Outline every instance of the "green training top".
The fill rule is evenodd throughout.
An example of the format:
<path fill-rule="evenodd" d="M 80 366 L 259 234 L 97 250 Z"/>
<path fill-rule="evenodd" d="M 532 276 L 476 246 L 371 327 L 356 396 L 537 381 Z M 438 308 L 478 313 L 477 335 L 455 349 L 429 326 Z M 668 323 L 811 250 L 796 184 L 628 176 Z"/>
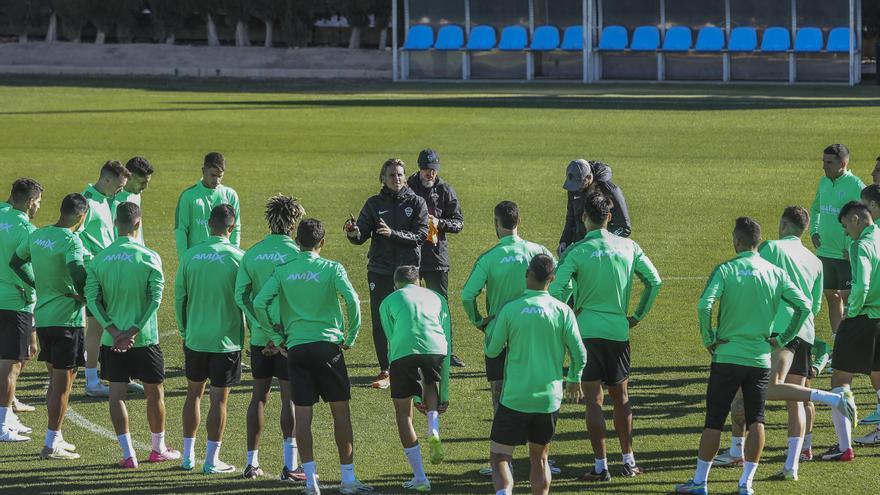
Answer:
<path fill-rule="evenodd" d="M 0 309 L 19 312 L 33 313 L 36 300 L 34 289 L 17 275 L 10 265 L 14 255 L 19 247 L 28 243 L 30 233 L 36 230 L 26 213 L 10 207 L 0 213 L 0 267 Z M 30 264 L 24 264 L 21 269 L 33 279 L 33 273 Z"/>
<path fill-rule="evenodd" d="M 179 333 L 186 347 L 194 351 L 218 353 L 240 352 L 244 334 L 244 318 L 234 298 L 235 283 L 243 252 L 222 236 L 209 236 L 206 241 L 187 250 L 181 259 L 175 282 L 175 309 Z"/>
<path fill-rule="evenodd" d="M 254 299 L 255 312 L 262 326 L 275 344 L 291 348 L 297 345 L 323 341 L 354 346 L 361 324 L 360 301 L 348 278 L 346 271 L 340 263 L 322 258 L 314 251 L 305 251 L 291 261 L 279 266 Z M 268 311 L 277 296 L 281 321 L 274 321 Z M 339 294 L 345 300 L 348 322 L 348 332 L 343 332 L 344 322 L 339 300 Z M 274 328 L 276 323 L 284 327 L 281 333 Z"/>
<path fill-rule="evenodd" d="M 539 254 L 546 254 L 553 257 L 552 253 L 545 247 L 525 240 L 516 235 L 509 235 L 499 239 L 498 244 L 482 254 L 476 261 L 461 293 L 461 297 L 465 312 L 474 326 L 479 326 L 483 319 L 476 302 L 476 298 L 485 287 L 486 291 L 486 312 L 491 320 L 486 329 L 487 335 L 494 324 L 495 318 L 503 305 L 520 296 L 525 289 L 525 273 L 533 257 Z"/>
<path fill-rule="evenodd" d="M 158 331 L 157 312 L 161 302 L 164 286 L 164 279 L 161 260 L 156 252 L 145 247 L 129 236 L 121 236 L 93 259 L 88 268 L 88 276 L 86 284 L 86 294 L 87 306 L 104 330 L 100 343 L 105 346 L 113 346 L 113 339 L 106 329 L 113 324 L 120 332 L 127 332 L 133 327 L 139 329 L 134 342 L 134 347 L 143 347 L 158 344 Z"/>
<path fill-rule="evenodd" d="M 12 208 L 12 205 L 6 202 L 0 202 L 0 213 Z"/>
<path fill-rule="evenodd" d="M 563 376 L 562 371 L 566 352 L 571 360 L 565 382 L 579 383 L 586 363 L 586 351 L 582 342 L 574 312 L 565 304 L 552 297 L 547 291 L 525 290 L 522 296 L 506 304 L 498 314 L 497 323 L 487 337 L 485 352 L 488 357 L 497 357 L 506 346 L 508 350 L 504 373 L 505 378 L 500 401 L 505 407 L 524 413 L 549 413 L 557 411 L 560 407 L 563 396 Z"/>
<path fill-rule="evenodd" d="M 447 300 L 431 290 L 410 284 L 398 289 L 383 300 L 379 310 L 384 331 L 388 339 L 388 353 L 390 362 L 412 355 L 444 355 L 440 393 L 440 402 L 448 402 L 448 393 L 450 358 L 452 353 L 451 332 L 451 320 Z"/>
<path fill-rule="evenodd" d="M 556 278 L 550 287 L 550 293 L 561 300 L 568 301 L 568 283 L 573 279 L 576 285 L 574 305 L 582 338 L 598 338 L 622 342 L 629 340 L 629 326 L 627 314 L 631 297 L 633 279 L 636 275 L 645 286 L 633 317 L 640 321 L 646 317 L 656 299 L 661 283 L 660 275 L 650 260 L 643 252 L 639 245 L 630 239 L 617 236 L 604 229 L 589 231 L 584 238 L 565 252 L 556 272 Z"/>
<path fill-rule="evenodd" d="M 821 261 L 809 250 L 802 243 L 799 237 L 787 236 L 779 240 L 772 240 L 764 242 L 759 248 L 759 254 L 766 260 L 785 271 L 811 304 L 811 310 L 797 336 L 808 343 L 813 344 L 815 340 L 815 325 L 814 318 L 820 312 L 823 289 L 823 269 Z M 791 321 L 794 313 L 790 305 L 780 305 L 773 323 L 773 333 L 780 333 L 786 329 Z"/>
<path fill-rule="evenodd" d="M 870 318 L 875 319 L 880 318 L 880 230 L 876 224 L 872 224 L 863 230 L 859 238 L 850 248 L 850 262 L 852 269 L 852 285 L 848 303 L 847 317 L 855 317 L 861 315 L 866 315 Z"/>
<path fill-rule="evenodd" d="M 124 202 L 129 202 L 141 207 L 141 195 L 129 192 L 124 190 L 124 189 L 115 195 L 114 199 L 116 204 L 113 209 L 114 220 L 116 213 L 116 206 Z M 141 224 L 138 230 L 138 235 L 135 241 L 141 244 L 145 244 L 143 233 L 143 218 Z"/>
<path fill-rule="evenodd" d="M 270 234 L 249 249 L 244 255 L 237 275 L 235 291 L 235 300 L 247 318 L 250 331 L 250 345 L 262 347 L 266 345 L 270 338 L 260 325 L 253 306 L 253 299 L 278 266 L 293 260 L 299 254 L 299 250 L 295 242 L 288 235 Z M 280 321 L 277 302 L 269 309 L 273 321 Z"/>
<path fill-rule="evenodd" d="M 31 234 L 28 242 L 19 246 L 16 255 L 23 260 L 30 260 L 33 268 L 37 299 L 34 315 L 37 328 L 50 327 L 84 327 L 84 304 L 72 297 L 78 295 L 85 297 L 85 293 L 79 295 L 69 266 L 74 265 L 84 266 L 84 251 L 81 239 L 77 234 L 69 229 L 50 225 L 38 229 Z"/>
<path fill-rule="evenodd" d="M 818 256 L 833 259 L 844 260 L 844 250 L 848 248 L 851 242 L 847 237 L 843 228 L 838 220 L 838 216 L 843 206 L 850 201 L 859 201 L 861 192 L 866 185 L 848 169 L 834 181 L 825 176 L 820 179 L 814 201 L 811 206 L 811 216 L 813 220 L 810 230 L 811 235 L 818 233 L 820 238 L 820 247 L 815 251 Z"/>
<path fill-rule="evenodd" d="M 743 251 L 734 258 L 719 265 L 714 270 L 698 303 L 698 315 L 700 330 L 704 346 L 708 348 L 717 345 L 713 355 L 713 362 L 761 368 L 771 368 L 771 346 L 768 340 L 771 336 L 772 323 L 782 301 L 792 306 L 794 313 L 788 327 L 778 332 L 778 341 L 783 347 L 797 335 L 811 309 L 810 303 L 785 272 L 762 258 L 755 251 Z M 717 301 L 720 307 L 717 328 L 712 328 L 712 310 Z"/>
<path fill-rule="evenodd" d="M 87 200 L 89 207 L 82 225 L 78 233 L 81 239 L 85 251 L 84 256 L 86 264 L 99 253 L 113 242 L 116 238 L 114 222 L 116 202 L 115 197 L 107 197 L 99 191 L 90 183 L 82 193 Z"/>
<path fill-rule="evenodd" d="M 182 192 L 178 202 L 175 214 L 175 235 L 178 257 L 182 256 L 188 249 L 204 241 L 210 237 L 210 230 L 208 223 L 212 209 L 220 204 L 228 204 L 234 208 L 236 218 L 234 229 L 230 235 L 229 240 L 234 246 L 240 246 L 241 220 L 238 194 L 234 190 L 221 184 L 215 189 L 209 189 L 200 181 Z"/>

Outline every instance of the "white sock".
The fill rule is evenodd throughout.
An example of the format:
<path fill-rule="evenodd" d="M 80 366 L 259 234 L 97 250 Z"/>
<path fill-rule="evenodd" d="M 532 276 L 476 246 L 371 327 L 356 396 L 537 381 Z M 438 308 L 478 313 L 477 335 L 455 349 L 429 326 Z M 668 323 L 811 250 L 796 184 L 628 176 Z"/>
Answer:
<path fill-rule="evenodd" d="M 799 467 L 799 461 L 803 443 L 803 437 L 790 437 L 788 440 L 788 448 L 787 457 L 785 463 L 785 469 L 796 472 Z"/>
<path fill-rule="evenodd" d="M 501 489 L 496 492 L 496 495 L 512 495 L 512 491 L 510 491 L 506 489 Z"/>
<path fill-rule="evenodd" d="M 422 482 L 427 480 L 421 456 L 420 446 L 417 443 L 415 446 L 408 448 L 404 448 L 404 452 L 411 467 L 413 472 L 414 478 L 417 482 Z"/>
<path fill-rule="evenodd" d="M 341 478 L 341 482 L 344 484 L 349 484 L 354 483 L 356 479 L 354 471 L 354 464 L 340 464 Z"/>
<path fill-rule="evenodd" d="M 428 431 L 429 436 L 435 435 L 439 435 L 439 414 L 437 410 L 427 411 Z"/>
<path fill-rule="evenodd" d="M 712 465 L 712 461 L 704 461 L 697 458 L 697 464 L 693 480 L 697 484 L 702 484 L 707 482 L 710 469 Z"/>
<path fill-rule="evenodd" d="M 132 444 L 130 433 L 125 434 L 117 436 L 118 441 L 123 453 L 123 459 L 134 458 L 135 454 Z"/>
<path fill-rule="evenodd" d="M 811 401 L 816 402 L 821 402 L 832 407 L 836 407 L 842 398 L 839 393 L 828 392 L 816 389 L 812 389 L 810 396 Z"/>
<path fill-rule="evenodd" d="M 743 473 L 738 484 L 752 489 L 754 475 L 758 467 L 758 463 L 745 461 L 744 464 Z"/>
<path fill-rule="evenodd" d="M 219 461 L 219 452 L 222 442 L 223 441 L 212 441 L 208 440 L 206 450 L 206 463 L 213 465 L 216 465 Z"/>
<path fill-rule="evenodd" d="M 299 466 L 296 457 L 296 450 L 297 446 L 296 439 L 291 437 L 291 438 L 284 438 L 283 449 L 284 465 L 291 471 L 295 470 Z"/>
<path fill-rule="evenodd" d="M 607 459 L 603 458 L 604 459 L 597 459 L 599 458 L 595 459 L 595 472 L 597 473 L 601 473 L 607 469 Z"/>
<path fill-rule="evenodd" d="M 730 455 L 735 458 L 739 458 L 743 457 L 743 453 L 744 437 L 731 436 L 731 440 Z"/>
<path fill-rule="evenodd" d="M 45 439 L 44 446 L 48 448 L 53 448 L 56 442 L 61 440 L 61 438 L 58 431 L 49 429 L 46 433 Z"/>
<path fill-rule="evenodd" d="M 630 466 L 635 466 L 636 464 L 633 451 L 629 453 L 626 453 L 622 454 L 623 463 Z"/>
<path fill-rule="evenodd" d="M 193 460 L 195 456 L 194 455 L 195 437 L 190 438 L 184 437 L 183 440 L 183 459 Z"/>
<path fill-rule="evenodd" d="M 159 453 L 163 453 L 167 450 L 167 446 L 165 444 L 165 431 L 157 433 L 151 433 L 151 437 L 152 449 L 153 450 Z"/>
<path fill-rule="evenodd" d="M 316 467 L 314 460 L 309 462 L 304 462 L 302 465 L 306 479 L 306 487 L 313 487 L 317 486 Z"/>
<path fill-rule="evenodd" d="M 8 425 L 10 417 L 11 407 L 0 407 L 0 428 L 4 428 Z"/>
<path fill-rule="evenodd" d="M 100 380 L 99 381 L 98 368 L 85 368 L 86 386 L 91 387 L 99 384 Z"/>
<path fill-rule="evenodd" d="M 835 408 L 832 412 L 832 419 L 838 439 L 838 443 L 839 447 L 842 452 L 852 448 L 852 422 Z M 840 393 L 844 391 L 846 387 L 837 387 L 832 392 Z"/>
<path fill-rule="evenodd" d="M 259 467 L 258 450 L 252 450 L 247 452 L 247 465 L 255 467 Z"/>
<path fill-rule="evenodd" d="M 812 433 L 806 433 L 804 437 L 804 441 L 802 446 L 802 450 L 811 450 L 812 446 Z"/>

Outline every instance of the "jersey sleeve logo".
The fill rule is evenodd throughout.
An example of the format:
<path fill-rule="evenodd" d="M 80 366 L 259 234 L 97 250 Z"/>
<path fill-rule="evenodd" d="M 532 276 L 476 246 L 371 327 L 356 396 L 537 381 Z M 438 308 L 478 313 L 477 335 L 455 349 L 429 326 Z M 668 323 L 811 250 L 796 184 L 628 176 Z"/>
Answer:
<path fill-rule="evenodd" d="M 315 282 L 320 282 L 320 273 L 314 272 L 303 272 L 301 273 L 293 273 L 288 276 L 286 280 L 302 280 L 308 282 L 314 281 Z"/>
<path fill-rule="evenodd" d="M 225 264 L 225 259 L 227 255 L 223 254 L 215 253 L 200 253 L 193 256 L 192 260 L 206 261 L 210 263 L 214 263 Z"/>

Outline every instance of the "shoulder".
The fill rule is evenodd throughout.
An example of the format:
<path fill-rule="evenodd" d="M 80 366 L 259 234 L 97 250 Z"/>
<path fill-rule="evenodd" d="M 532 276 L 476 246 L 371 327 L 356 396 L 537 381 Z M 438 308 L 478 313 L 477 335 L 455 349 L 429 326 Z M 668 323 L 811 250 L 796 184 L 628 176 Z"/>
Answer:
<path fill-rule="evenodd" d="M 238 199 L 238 195 L 236 191 L 232 188 L 221 184 L 220 187 L 222 187 L 223 192 L 226 197 L 228 198 L 237 200 Z"/>
<path fill-rule="evenodd" d="M 197 183 L 196 183 L 183 190 L 180 195 L 180 199 L 183 200 L 183 199 L 188 198 L 192 195 L 193 195 L 198 185 Z"/>

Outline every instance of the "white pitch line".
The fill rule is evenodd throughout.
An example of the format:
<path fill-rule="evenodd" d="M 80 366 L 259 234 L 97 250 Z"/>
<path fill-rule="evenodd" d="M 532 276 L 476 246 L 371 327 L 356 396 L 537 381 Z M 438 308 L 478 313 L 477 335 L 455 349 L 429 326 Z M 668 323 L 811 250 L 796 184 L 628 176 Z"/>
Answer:
<path fill-rule="evenodd" d="M 72 408 L 68 406 L 66 418 L 70 421 L 84 429 L 85 429 L 99 436 L 101 436 L 114 441 L 118 439 L 117 435 L 114 432 L 92 422 L 77 412 Z M 151 445 L 146 444 L 137 440 L 132 439 L 132 444 L 135 449 L 145 451 L 149 451 L 152 449 Z"/>

